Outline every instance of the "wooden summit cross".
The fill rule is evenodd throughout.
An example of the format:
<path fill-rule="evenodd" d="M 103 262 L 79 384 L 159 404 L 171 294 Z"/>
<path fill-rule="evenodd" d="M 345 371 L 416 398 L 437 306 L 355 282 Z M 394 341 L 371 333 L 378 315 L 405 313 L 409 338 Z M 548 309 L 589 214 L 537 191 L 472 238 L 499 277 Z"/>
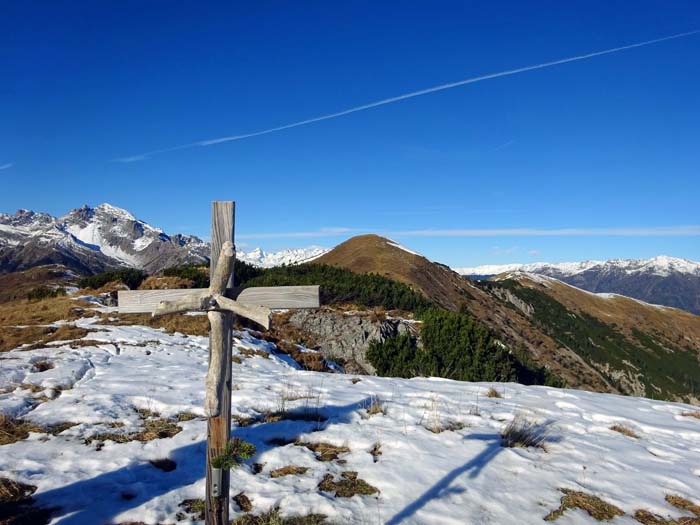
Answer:
<path fill-rule="evenodd" d="M 319 286 L 307 286 L 259 287 L 243 289 L 233 287 L 235 202 L 230 201 L 214 201 L 212 205 L 211 252 L 210 261 L 210 287 L 206 289 L 191 289 L 120 291 L 118 297 L 119 313 L 151 313 L 155 316 L 178 312 L 193 311 L 207 312 L 210 323 L 210 344 L 209 369 L 206 377 L 205 408 L 208 417 L 207 440 L 205 517 L 207 525 L 228 525 L 230 476 L 227 470 L 212 469 L 211 460 L 223 452 L 230 438 L 231 419 L 232 327 L 234 314 L 250 319 L 269 329 L 272 308 L 319 308 Z"/>

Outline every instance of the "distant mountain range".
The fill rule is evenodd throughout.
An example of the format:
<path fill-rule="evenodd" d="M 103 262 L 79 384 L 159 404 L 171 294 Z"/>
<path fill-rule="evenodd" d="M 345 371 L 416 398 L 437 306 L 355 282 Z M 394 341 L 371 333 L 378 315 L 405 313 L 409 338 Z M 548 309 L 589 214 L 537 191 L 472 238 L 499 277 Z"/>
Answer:
<path fill-rule="evenodd" d="M 54 217 L 48 214 L 21 210 L 12 215 L 0 213 L 0 273 L 12 272 L 46 264 L 59 264 L 81 273 L 89 274 L 120 267 L 139 268 L 151 273 L 173 266 L 184 264 L 208 264 L 210 248 L 209 243 L 195 236 L 179 234 L 169 235 L 162 230 L 136 218 L 126 210 L 107 204 L 102 204 L 93 208 L 86 205 L 71 211 L 63 217 Z M 317 257 L 327 251 L 320 246 L 276 252 L 265 252 L 258 248 L 248 252 L 238 251 L 237 258 L 255 265 L 266 267 L 284 264 L 292 264 Z"/>
<path fill-rule="evenodd" d="M 606 261 L 591 261 L 568 263 L 546 263 L 491 265 L 455 269 L 458 273 L 472 278 L 485 279 L 501 274 L 515 272 L 524 272 L 552 277 L 587 291 L 598 293 L 614 293 L 638 299 L 650 303 L 675 307 L 700 315 L 700 262 L 666 256 L 660 256 L 649 259 L 614 259 Z"/>

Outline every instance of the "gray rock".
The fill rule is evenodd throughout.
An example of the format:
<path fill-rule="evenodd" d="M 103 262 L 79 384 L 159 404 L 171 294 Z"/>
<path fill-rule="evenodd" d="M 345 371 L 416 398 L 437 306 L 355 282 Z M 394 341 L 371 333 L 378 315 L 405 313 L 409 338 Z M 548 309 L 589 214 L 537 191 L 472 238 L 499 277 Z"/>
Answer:
<path fill-rule="evenodd" d="M 326 359 L 343 362 L 346 372 L 375 375 L 376 371 L 366 358 L 366 353 L 372 341 L 383 341 L 387 338 L 395 335 L 408 333 L 417 336 L 416 326 L 408 321 L 397 319 L 373 320 L 369 314 L 363 313 L 348 313 L 325 310 L 301 310 L 293 312 L 289 319 L 289 323 L 313 336 L 317 344 L 318 349 Z"/>

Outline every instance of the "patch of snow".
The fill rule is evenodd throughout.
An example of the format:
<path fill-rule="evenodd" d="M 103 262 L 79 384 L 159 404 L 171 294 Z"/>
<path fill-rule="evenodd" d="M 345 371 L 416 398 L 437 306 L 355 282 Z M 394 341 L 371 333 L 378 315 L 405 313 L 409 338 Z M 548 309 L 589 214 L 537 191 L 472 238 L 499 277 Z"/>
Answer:
<path fill-rule="evenodd" d="M 394 241 L 389 241 L 386 243 L 390 246 L 394 247 L 411 254 L 421 256 L 421 254 L 411 250 L 408 248 Z"/>

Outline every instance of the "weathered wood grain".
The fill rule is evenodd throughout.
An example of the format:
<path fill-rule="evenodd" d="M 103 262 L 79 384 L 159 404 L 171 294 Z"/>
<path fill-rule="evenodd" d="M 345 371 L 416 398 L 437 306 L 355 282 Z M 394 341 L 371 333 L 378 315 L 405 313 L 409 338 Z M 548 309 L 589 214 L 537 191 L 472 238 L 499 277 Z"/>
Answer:
<path fill-rule="evenodd" d="M 202 311 L 210 309 L 213 305 L 213 298 L 207 293 L 202 294 L 193 294 L 169 301 L 160 301 L 152 314 L 153 317 L 182 312 L 195 311 Z"/>
<path fill-rule="evenodd" d="M 220 312 L 210 312 L 208 316 L 211 322 L 210 339 L 210 369 L 218 369 L 219 379 L 223 376 L 225 379 L 219 391 L 219 410 L 217 416 L 209 417 L 207 425 L 207 443 L 205 517 L 206 525 L 229 525 L 230 472 L 222 471 L 220 498 L 213 497 L 211 489 L 211 460 L 223 452 L 230 438 L 231 424 L 231 354 L 233 314 Z M 210 283 L 214 281 L 220 253 L 225 243 L 234 241 L 234 203 L 229 201 L 212 202 L 212 217 Z M 212 389 L 218 389 L 218 385 L 210 385 L 208 375 L 206 388 L 207 397 Z M 233 280 L 231 271 L 226 287 L 233 287 Z M 217 346 L 221 348 L 221 354 L 214 356 Z M 232 259 L 236 258 L 234 249 Z M 231 265 L 230 272 L 233 268 L 233 260 Z"/>
<path fill-rule="evenodd" d="M 272 312 L 269 308 L 256 305 L 247 305 L 223 296 L 218 295 L 213 297 L 219 308 L 230 311 L 236 314 L 251 320 L 259 324 L 267 330 L 270 328 L 270 324 Z"/>
<path fill-rule="evenodd" d="M 235 252 L 233 244 L 230 240 L 222 244 L 215 270 L 211 274 L 209 290 L 213 293 L 223 294 L 228 286 L 233 272 L 235 257 Z"/>
<path fill-rule="evenodd" d="M 319 308 L 319 286 L 296 286 L 241 288 L 228 289 L 225 296 L 245 305 L 263 306 L 273 309 L 286 309 Z M 208 293 L 208 289 L 175 289 L 171 290 L 150 290 L 118 291 L 118 307 L 120 313 L 153 313 L 161 301 L 176 301 L 189 296 L 195 296 Z"/>
<path fill-rule="evenodd" d="M 216 336 L 224 335 L 225 329 L 223 325 L 224 320 L 224 316 L 217 312 L 209 312 L 208 317 L 210 324 L 210 363 L 205 382 L 205 412 L 210 417 L 219 416 L 221 411 L 221 400 L 226 372 L 223 364 L 223 356 L 225 352 L 225 340 Z"/>

